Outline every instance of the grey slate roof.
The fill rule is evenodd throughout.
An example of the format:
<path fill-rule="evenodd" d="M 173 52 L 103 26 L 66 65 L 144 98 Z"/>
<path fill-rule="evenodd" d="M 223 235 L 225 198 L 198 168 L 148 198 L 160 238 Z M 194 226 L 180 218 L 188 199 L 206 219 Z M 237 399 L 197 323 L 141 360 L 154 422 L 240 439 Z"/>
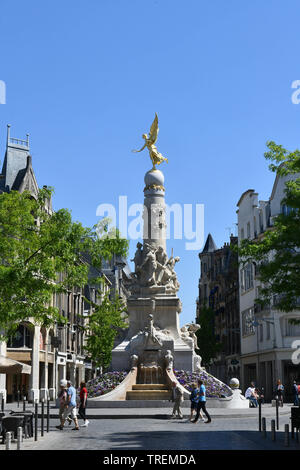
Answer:
<path fill-rule="evenodd" d="M 206 241 L 205 245 L 202 251 L 202 253 L 211 252 L 213 252 L 217 250 L 217 247 L 210 233 L 209 234 Z"/>

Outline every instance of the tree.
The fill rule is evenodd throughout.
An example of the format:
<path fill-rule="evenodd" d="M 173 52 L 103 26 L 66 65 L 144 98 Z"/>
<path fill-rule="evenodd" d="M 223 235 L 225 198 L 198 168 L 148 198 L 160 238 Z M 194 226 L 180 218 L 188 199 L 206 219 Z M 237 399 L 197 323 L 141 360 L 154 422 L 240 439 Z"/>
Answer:
<path fill-rule="evenodd" d="M 100 305 L 95 304 L 91 302 L 93 309 L 92 314 L 87 319 L 86 332 L 86 345 L 84 348 L 88 355 L 96 366 L 99 366 L 105 368 L 110 364 L 112 356 L 111 352 L 113 348 L 115 338 L 118 333 L 120 328 L 126 328 L 129 326 L 125 321 L 126 317 L 124 314 L 126 311 L 125 305 L 122 300 L 117 297 L 114 300 L 110 301 L 107 294 Z"/>
<path fill-rule="evenodd" d="M 53 190 L 48 188 L 43 188 L 39 193 L 37 200 L 32 197 L 28 191 L 21 193 L 15 191 L 0 194 L 0 329 L 3 338 L 8 338 L 16 329 L 21 321 L 31 318 L 38 324 L 49 326 L 56 321 L 65 322 L 65 318 L 59 314 L 58 309 L 50 306 L 50 302 L 54 293 L 66 292 L 68 288 L 77 287 L 82 287 L 88 282 L 89 265 L 82 260 L 82 253 L 88 253 L 92 265 L 100 269 L 102 258 L 110 258 L 114 252 L 121 256 L 127 256 L 128 241 L 120 236 L 119 232 L 115 230 L 115 238 L 110 238 L 108 232 L 100 237 L 96 232 L 96 226 L 92 228 L 83 227 L 81 223 L 72 221 L 71 212 L 65 208 L 52 213 L 46 210 L 47 202 L 51 197 Z"/>
<path fill-rule="evenodd" d="M 197 322 L 201 327 L 196 333 L 202 359 L 202 363 L 206 366 L 210 365 L 211 360 L 215 358 L 222 349 L 222 343 L 217 342 L 216 337 L 214 331 L 214 312 L 211 308 L 207 307 L 202 307 L 199 315 L 197 319 Z"/>
<path fill-rule="evenodd" d="M 263 238 L 259 240 L 243 240 L 238 248 L 239 256 L 243 263 L 251 261 L 256 262 L 262 287 L 260 291 L 260 298 L 256 300 L 263 305 L 270 302 L 272 298 L 276 295 L 276 307 L 280 310 L 287 312 L 299 308 L 298 300 L 300 296 L 300 177 L 295 177 L 286 183 L 285 196 L 282 202 L 286 210 L 275 218 L 274 225 L 266 231 Z M 295 175 L 300 172 L 300 150 L 290 152 L 271 141 L 266 144 L 269 150 L 265 154 L 265 158 L 272 161 L 269 168 L 280 176 Z"/>

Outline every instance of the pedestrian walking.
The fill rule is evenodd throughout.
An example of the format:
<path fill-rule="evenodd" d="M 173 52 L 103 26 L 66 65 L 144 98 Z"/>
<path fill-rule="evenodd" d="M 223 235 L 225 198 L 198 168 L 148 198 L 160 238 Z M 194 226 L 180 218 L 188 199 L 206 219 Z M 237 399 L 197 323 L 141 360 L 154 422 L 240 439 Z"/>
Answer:
<path fill-rule="evenodd" d="M 202 380 L 198 379 L 198 392 L 199 400 L 197 406 L 197 411 L 196 415 L 195 420 L 192 421 L 192 423 L 196 423 L 198 420 L 200 415 L 200 411 L 202 410 L 206 416 L 208 420 L 204 422 L 206 423 L 210 423 L 211 422 L 211 418 L 207 410 L 206 409 L 206 389 Z"/>
<path fill-rule="evenodd" d="M 66 390 L 67 385 L 67 381 L 65 380 L 61 380 L 60 383 L 60 391 L 58 395 L 59 405 L 59 415 L 60 425 L 55 427 L 59 428 L 57 429 L 61 429 L 63 425 L 62 426 L 63 419 L 63 415 L 67 406 L 67 388 Z"/>
<path fill-rule="evenodd" d="M 81 382 L 80 385 L 80 395 L 79 393 L 80 399 L 79 411 L 78 413 L 80 417 L 84 420 L 84 424 L 81 425 L 81 427 L 87 427 L 89 423 L 90 422 L 86 419 L 86 415 L 87 399 L 88 393 L 85 382 Z"/>
<path fill-rule="evenodd" d="M 172 394 L 172 400 L 174 403 L 173 411 L 172 414 L 172 418 L 175 418 L 177 412 L 177 416 L 181 419 L 183 418 L 183 416 L 180 406 L 184 399 L 183 396 L 183 392 L 181 388 L 176 382 L 173 382 L 172 385 L 173 385 Z"/>
<path fill-rule="evenodd" d="M 194 415 L 194 410 L 196 415 L 197 411 L 197 407 L 199 399 L 198 391 L 197 387 L 197 383 L 193 383 L 191 387 L 192 387 L 191 396 L 190 394 L 191 406 L 191 410 L 190 419 L 189 419 L 191 422 Z M 204 417 L 203 416 L 202 411 L 200 411 L 200 416 L 203 421 L 205 421 Z"/>
<path fill-rule="evenodd" d="M 75 425 L 76 426 L 72 429 L 74 430 L 79 430 L 78 419 L 77 421 L 76 404 L 76 391 L 72 384 L 68 379 L 67 381 L 67 406 L 64 411 L 62 415 L 61 425 L 56 427 L 59 428 L 57 429 L 63 430 L 65 421 L 67 418 L 70 413 L 73 420 Z"/>
<path fill-rule="evenodd" d="M 277 382 L 276 393 L 276 397 L 277 397 L 279 402 L 282 407 L 283 405 L 283 401 L 284 387 L 280 380 L 278 378 Z"/>
<path fill-rule="evenodd" d="M 296 381 L 293 382 L 292 392 L 293 396 L 294 406 L 299 406 L 299 399 L 298 386 Z"/>

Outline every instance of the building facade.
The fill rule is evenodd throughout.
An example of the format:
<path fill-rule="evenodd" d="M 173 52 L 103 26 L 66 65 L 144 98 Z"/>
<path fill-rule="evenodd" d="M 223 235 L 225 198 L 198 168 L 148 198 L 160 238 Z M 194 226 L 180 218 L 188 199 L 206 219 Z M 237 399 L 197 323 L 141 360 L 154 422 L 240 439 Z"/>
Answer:
<path fill-rule="evenodd" d="M 292 325 L 288 320 L 292 318 L 299 318 L 300 312 L 296 311 L 287 314 L 276 309 L 276 298 L 273 299 L 269 306 L 262 309 L 255 301 L 259 296 L 260 282 L 258 276 L 258 269 L 254 262 L 239 265 L 241 344 L 241 385 L 245 390 L 251 381 L 264 388 L 266 399 L 270 400 L 273 396 L 276 382 L 279 378 L 285 386 L 287 399 L 291 398 L 289 394 L 294 380 L 300 380 L 300 366 L 293 364 L 292 359 L 293 348 L 291 343 L 300 337 L 300 325 Z M 297 175 L 289 175 L 282 178 L 277 175 L 269 201 L 259 201 L 257 193 L 252 189 L 245 191 L 238 202 L 238 228 L 239 240 L 247 239 L 258 239 L 264 236 L 265 232 L 271 229 L 276 216 L 286 209 L 281 202 L 284 196 L 285 182 L 289 179 L 300 177 Z"/>
<path fill-rule="evenodd" d="M 209 365 L 209 372 L 216 376 L 225 383 L 228 383 L 232 377 L 240 378 L 240 341 L 239 318 L 239 298 L 238 275 L 237 254 L 233 251 L 231 247 L 237 244 L 237 237 L 231 235 L 230 239 L 230 243 L 225 243 L 223 247 L 218 250 L 211 235 L 209 233 L 203 251 L 199 254 L 201 274 L 199 281 L 199 296 L 197 300 L 197 308 L 196 323 L 198 322 L 203 308 L 209 307 L 212 310 L 215 339 L 222 345 L 222 349 Z"/>
<path fill-rule="evenodd" d="M 20 324 L 16 336 L 7 343 L 0 342 L 0 354 L 31 366 L 31 375 L 21 374 L 0 374 L 0 393 L 3 393 L 8 402 L 16 400 L 18 391 L 33 401 L 48 396 L 53 398 L 59 388 L 59 380 L 69 378 L 77 387 L 82 380 L 87 380 L 96 374 L 92 364 L 86 357 L 84 351 L 85 340 L 83 328 L 91 311 L 91 305 L 86 299 L 96 304 L 101 303 L 103 296 L 110 293 L 111 289 L 117 289 L 123 297 L 127 295 L 122 280 L 126 262 L 118 269 L 116 278 L 117 286 L 113 285 L 113 281 L 102 271 L 97 270 L 91 266 L 88 256 L 83 254 L 81 261 L 89 266 L 90 281 L 84 288 L 76 289 L 70 289 L 67 293 L 54 294 L 51 302 L 51 306 L 57 307 L 61 315 L 66 318 L 66 325 L 55 324 L 50 328 L 44 328 L 35 324 L 31 318 Z M 0 194 L 14 190 L 21 192 L 28 190 L 35 199 L 38 195 L 39 189 L 32 166 L 29 144 L 29 136 L 24 140 L 12 138 L 10 134 L 10 126 L 7 127 L 7 134 L 6 151 L 2 171 L 0 177 Z M 93 279 L 100 276 L 104 279 L 104 283 L 95 285 Z M 45 210 L 52 212 L 52 205 L 50 200 Z M 114 274 L 116 269 L 112 264 L 111 270 Z"/>

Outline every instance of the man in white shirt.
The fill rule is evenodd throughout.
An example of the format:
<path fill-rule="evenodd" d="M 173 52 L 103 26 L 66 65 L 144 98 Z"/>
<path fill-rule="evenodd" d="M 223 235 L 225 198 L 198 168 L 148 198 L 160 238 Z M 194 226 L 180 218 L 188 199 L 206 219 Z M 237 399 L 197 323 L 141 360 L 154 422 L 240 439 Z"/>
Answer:
<path fill-rule="evenodd" d="M 249 399 L 250 403 L 252 403 L 254 407 L 256 407 L 258 406 L 257 395 L 255 391 L 255 387 L 253 382 L 251 382 L 250 387 L 248 387 L 245 393 L 245 398 L 248 399 Z"/>

